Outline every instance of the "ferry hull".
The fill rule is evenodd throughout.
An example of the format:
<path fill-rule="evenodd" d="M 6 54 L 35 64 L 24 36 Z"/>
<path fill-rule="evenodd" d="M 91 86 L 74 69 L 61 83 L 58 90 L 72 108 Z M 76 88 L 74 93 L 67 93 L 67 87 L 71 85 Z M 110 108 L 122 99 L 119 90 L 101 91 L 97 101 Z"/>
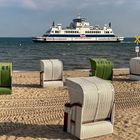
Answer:
<path fill-rule="evenodd" d="M 116 41 L 43 41 L 37 40 L 33 40 L 33 42 L 40 43 L 112 43 L 117 42 L 115 43 L 122 42 L 118 40 Z"/>
<path fill-rule="evenodd" d="M 92 40 L 48 40 L 44 38 L 40 39 L 41 38 L 37 39 L 39 38 L 33 38 L 32 40 L 33 42 L 44 43 L 109 43 L 120 42 L 123 40 L 116 39 L 110 40 L 112 39 L 106 40 L 94 40 L 96 39 Z"/>

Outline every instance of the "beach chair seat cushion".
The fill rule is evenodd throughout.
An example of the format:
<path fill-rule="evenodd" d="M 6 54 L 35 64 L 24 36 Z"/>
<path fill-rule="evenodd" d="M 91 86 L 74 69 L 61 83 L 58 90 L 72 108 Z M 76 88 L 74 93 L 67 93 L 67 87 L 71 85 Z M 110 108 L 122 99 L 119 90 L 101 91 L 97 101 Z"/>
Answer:
<path fill-rule="evenodd" d="M 0 87 L 0 94 L 10 94 L 12 91 L 12 89 L 7 87 Z"/>
<path fill-rule="evenodd" d="M 83 139 L 85 139 L 99 136 L 104 135 L 111 133 L 113 133 L 113 126 L 111 122 L 107 121 L 101 121 L 92 123 L 84 124 L 81 126 L 81 134 L 80 138 Z"/>
<path fill-rule="evenodd" d="M 43 87 L 63 87 L 63 81 L 46 81 L 43 83 Z"/>

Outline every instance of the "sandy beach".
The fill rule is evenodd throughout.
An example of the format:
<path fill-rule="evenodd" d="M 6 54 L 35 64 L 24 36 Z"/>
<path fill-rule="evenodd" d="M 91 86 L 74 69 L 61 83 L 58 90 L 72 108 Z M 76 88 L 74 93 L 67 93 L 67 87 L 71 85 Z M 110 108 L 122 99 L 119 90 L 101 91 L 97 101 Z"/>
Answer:
<path fill-rule="evenodd" d="M 0 95 L 0 140 L 44 140 L 51 139 L 49 140 L 58 139 L 69 139 L 76 140 L 77 138 L 63 131 L 63 122 L 64 104 L 69 101 L 68 91 L 66 86 L 59 88 L 40 88 L 40 81 L 39 72 L 35 71 L 30 71 L 26 72 L 22 71 L 14 71 L 13 74 L 13 93 L 10 95 Z M 128 70 L 120 70 L 114 70 L 113 83 L 115 91 L 115 101 L 116 105 L 115 118 L 114 130 L 113 134 L 108 135 L 100 137 L 93 138 L 89 140 L 93 140 L 136 140 L 140 140 L 140 81 L 130 81 L 129 79 Z M 74 70 L 72 71 L 64 71 L 65 78 L 70 77 L 89 76 L 89 70 Z"/>

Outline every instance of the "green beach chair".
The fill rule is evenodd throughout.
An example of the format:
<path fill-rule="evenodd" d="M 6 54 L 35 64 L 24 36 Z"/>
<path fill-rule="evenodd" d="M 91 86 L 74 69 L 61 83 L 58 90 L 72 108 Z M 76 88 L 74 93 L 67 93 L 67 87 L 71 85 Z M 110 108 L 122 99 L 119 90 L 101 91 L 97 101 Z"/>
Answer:
<path fill-rule="evenodd" d="M 91 75 L 89 76 L 94 76 L 107 80 L 112 80 L 113 76 L 113 65 L 111 61 L 104 58 L 90 58 L 91 70 Z"/>
<path fill-rule="evenodd" d="M 12 63 L 0 63 L 0 94 L 11 94 L 12 92 Z"/>

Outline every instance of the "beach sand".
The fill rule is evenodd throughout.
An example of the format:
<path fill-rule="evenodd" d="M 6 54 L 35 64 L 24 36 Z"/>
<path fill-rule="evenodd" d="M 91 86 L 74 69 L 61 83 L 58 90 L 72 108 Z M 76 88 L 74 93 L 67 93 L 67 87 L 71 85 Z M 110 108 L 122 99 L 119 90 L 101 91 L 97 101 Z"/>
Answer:
<path fill-rule="evenodd" d="M 66 86 L 59 88 L 40 88 L 40 81 L 39 72 L 34 72 L 36 71 L 30 72 L 18 71 L 13 73 L 13 93 L 10 95 L 0 95 L 0 140 L 31 140 L 64 139 L 62 140 L 69 139 L 76 140 L 77 138 L 63 131 L 63 115 L 64 104 L 69 101 L 68 92 Z M 113 83 L 115 91 L 115 100 L 116 106 L 115 117 L 114 130 L 113 134 L 108 135 L 89 139 L 92 140 L 136 140 L 140 140 L 140 81 L 130 81 L 129 78 L 128 71 L 124 70 L 115 70 L 114 72 Z M 65 78 L 67 77 L 88 76 L 90 71 L 86 70 L 84 71 L 79 70 L 75 70 L 71 71 L 65 71 L 64 74 Z"/>

